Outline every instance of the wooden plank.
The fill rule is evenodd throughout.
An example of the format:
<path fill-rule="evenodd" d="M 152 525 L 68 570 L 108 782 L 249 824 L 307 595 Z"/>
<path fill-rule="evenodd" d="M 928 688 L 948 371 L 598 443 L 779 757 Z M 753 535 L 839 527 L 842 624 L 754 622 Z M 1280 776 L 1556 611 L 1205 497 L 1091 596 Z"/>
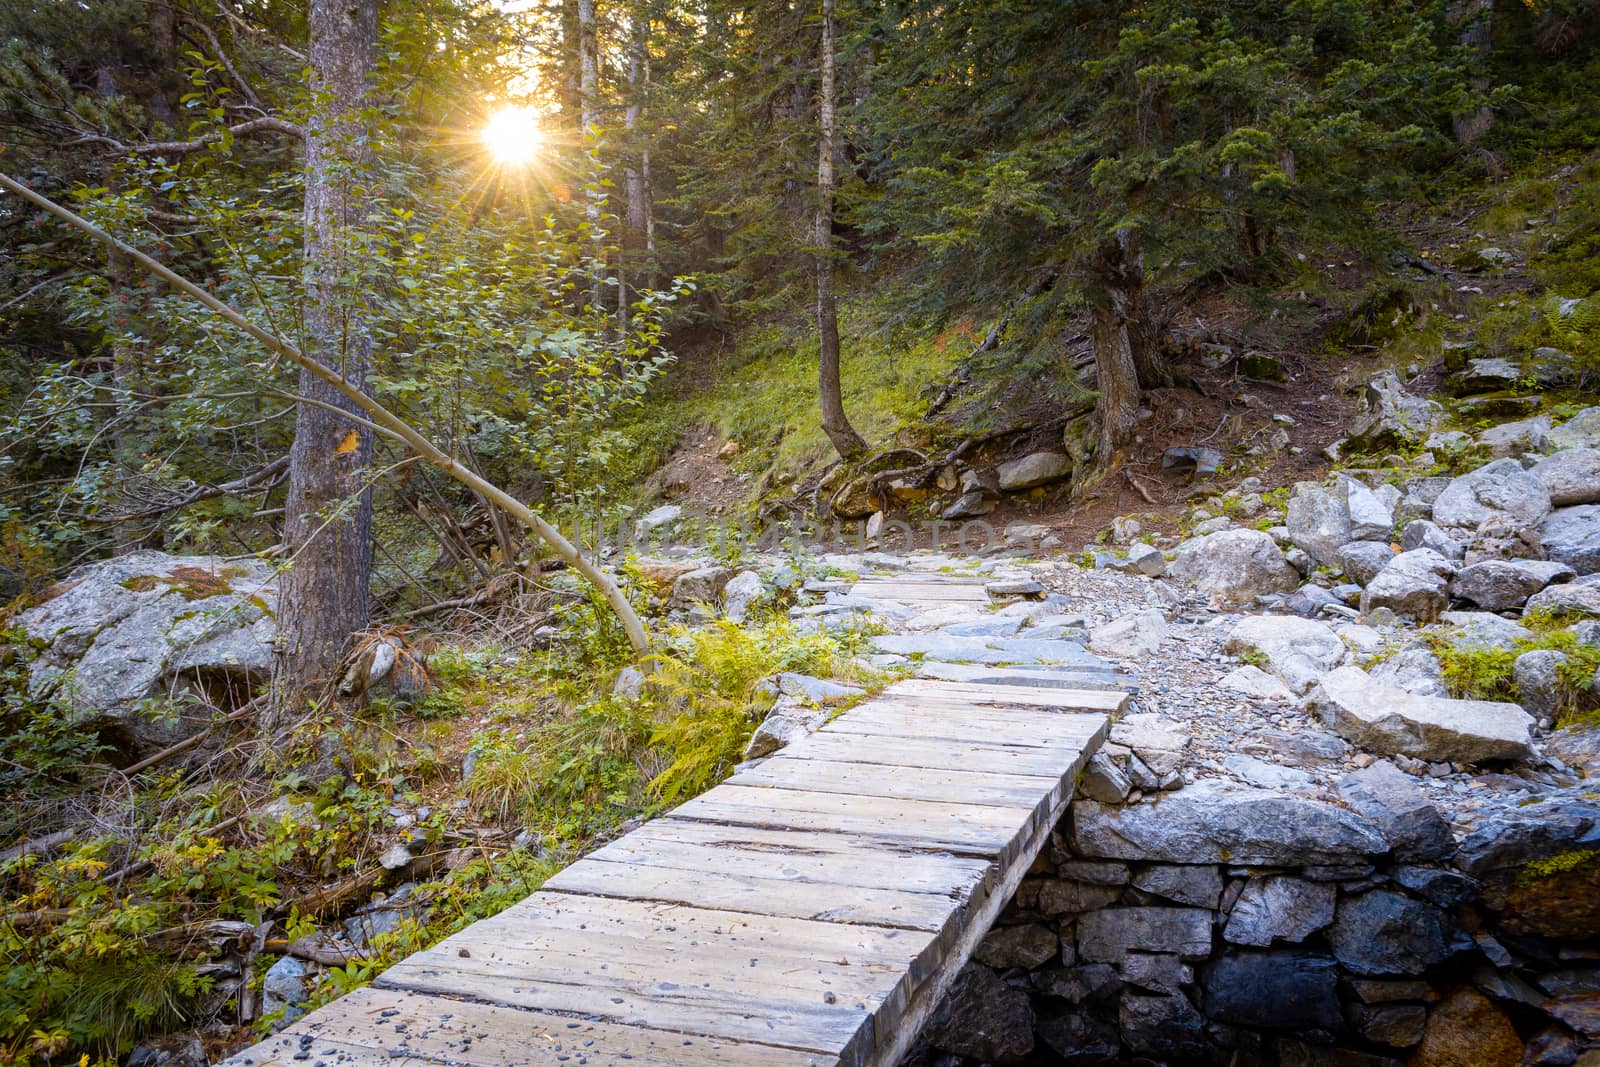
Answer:
<path fill-rule="evenodd" d="M 982 772 L 1039 776 L 1059 776 L 1063 767 L 1071 765 L 1070 753 L 1079 747 L 1094 747 L 1095 739 L 1091 738 L 1082 745 L 1051 748 L 911 738 L 871 738 L 823 729 L 792 742 L 782 750 L 786 758 L 877 764 L 886 767 L 919 767 L 941 769 L 963 769 Z"/>
<path fill-rule="evenodd" d="M 551 889 L 569 893 L 647 901 L 666 901 L 768 916 L 783 916 L 836 923 L 867 924 L 923 931 L 938 936 L 944 935 L 959 895 L 916 892 L 791 879 L 636 862 L 617 862 L 590 858 L 570 866 L 545 883 Z"/>
<path fill-rule="evenodd" d="M 757 766 L 739 772 L 728 780 L 729 784 L 781 789 L 790 788 L 900 799 L 979 804 L 1031 810 L 1061 790 L 1060 778 L 1052 776 L 1026 776 L 927 768 L 898 768 L 890 775 L 880 766 L 824 760 L 789 760 L 780 753 Z"/>
<path fill-rule="evenodd" d="M 468 958 L 447 962 L 430 950 L 404 959 L 374 980 L 377 987 L 440 995 L 458 995 L 549 1012 L 576 1012 L 614 1023 L 695 1034 L 732 1041 L 748 1041 L 837 1056 L 840 1063 L 857 1064 L 873 1043 L 871 1014 L 864 1008 L 825 1004 L 802 1006 L 789 1001 L 773 1002 L 749 993 L 714 993 L 674 983 L 663 977 L 652 983 L 570 972 L 563 980 L 533 979 L 512 966 L 489 961 L 475 966 Z"/>
<path fill-rule="evenodd" d="M 1013 747 L 1049 747 L 1080 746 L 1095 735 L 1101 720 L 1098 715 L 1080 715 L 1069 712 L 1040 712 L 1020 708 L 972 709 L 955 706 L 933 706 L 892 701 L 877 701 L 858 708 L 825 724 L 822 728 L 838 732 L 912 737 L 941 738 L 955 741 L 998 739 Z"/>
<path fill-rule="evenodd" d="M 1008 704 L 1019 703 L 1110 713 L 1121 712 L 1129 699 L 1126 694 L 1118 691 L 1065 689 L 926 680 L 913 678 L 898 682 L 884 690 L 885 694 L 912 698 L 923 696 L 965 699 L 975 704 L 992 703 Z"/>
<path fill-rule="evenodd" d="M 306 1060 L 294 1060 L 295 1053 L 308 1052 L 312 1063 L 322 1058 L 338 1067 L 366 1067 L 372 1065 L 457 1063 L 477 1067 L 503 1067 L 507 1064 L 553 1065 L 574 1063 L 674 1067 L 816 1067 L 833 1062 L 831 1057 L 755 1043 L 735 1042 L 406 992 L 366 988 L 354 991 L 336 1003 L 339 1011 L 320 1010 L 252 1050 L 254 1067 L 304 1067 Z M 225 1061 L 230 1067 L 246 1067 L 242 1056 Z"/>
<path fill-rule="evenodd" d="M 833 832 L 794 831 L 717 825 L 675 819 L 668 814 L 589 854 L 588 858 L 616 862 L 636 862 L 694 870 L 709 870 L 847 887 L 893 888 L 911 893 L 952 894 L 988 876 L 992 866 L 984 860 L 936 852 L 896 850 L 877 838 Z"/>
<path fill-rule="evenodd" d="M 1016 809 L 865 797 L 798 790 L 756 789 L 724 784 L 674 810 L 679 818 L 735 824 L 811 830 L 835 829 L 881 836 L 970 854 L 1006 858 L 1012 844 L 1022 831 Z"/>

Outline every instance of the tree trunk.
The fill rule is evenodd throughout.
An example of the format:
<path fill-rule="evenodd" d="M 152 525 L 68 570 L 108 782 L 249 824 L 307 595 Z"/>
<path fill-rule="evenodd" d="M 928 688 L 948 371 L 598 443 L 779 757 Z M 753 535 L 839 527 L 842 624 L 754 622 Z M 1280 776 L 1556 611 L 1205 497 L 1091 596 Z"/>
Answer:
<path fill-rule="evenodd" d="M 599 57 L 596 0 L 578 0 L 580 67 L 581 140 L 588 164 L 586 176 L 585 215 L 594 247 L 590 273 L 590 307 L 597 309 L 603 307 L 604 257 L 605 235 L 602 228 L 602 204 L 604 196 L 598 146 L 600 123 L 598 72 Z"/>
<path fill-rule="evenodd" d="M 1460 37 L 1460 43 L 1469 56 L 1469 61 L 1475 72 L 1469 83 L 1473 91 L 1481 96 L 1487 95 L 1491 83 L 1486 71 L 1492 49 L 1493 13 L 1493 0 L 1465 0 L 1453 14 L 1456 19 L 1463 27 Z M 1485 105 L 1470 114 L 1457 115 L 1452 118 L 1454 136 L 1459 144 L 1469 146 L 1481 139 L 1493 125 L 1494 115 L 1493 109 Z"/>
<path fill-rule="evenodd" d="M 1150 378 L 1170 381 L 1170 373 L 1161 357 L 1144 298 L 1144 279 L 1135 239 L 1125 230 L 1101 246 L 1090 267 L 1091 337 L 1097 376 L 1099 424 L 1098 465 L 1104 470 L 1114 465 L 1133 437 L 1142 386 Z"/>
<path fill-rule="evenodd" d="M 649 60 L 650 24 L 648 5 L 641 1 L 635 9 L 631 30 L 628 71 L 629 100 L 625 115 L 625 122 L 630 148 L 630 161 L 625 175 L 628 248 L 650 255 L 654 253 L 654 232 L 650 196 L 650 153 L 640 128 L 650 74 Z"/>
<path fill-rule="evenodd" d="M 822 0 L 821 72 L 818 111 L 819 128 L 817 202 L 814 219 L 814 243 L 817 249 L 817 298 L 816 307 L 819 335 L 819 394 L 822 413 L 821 426 L 841 458 L 848 460 L 866 449 L 866 443 L 851 425 L 843 405 L 840 375 L 840 350 L 835 291 L 835 267 L 832 251 L 833 208 L 835 184 L 834 171 L 834 140 L 836 96 L 834 42 L 834 0 Z"/>
<path fill-rule="evenodd" d="M 299 712 L 336 668 L 350 634 L 368 625 L 372 506 L 368 477 L 375 439 L 370 431 L 352 426 L 339 412 L 357 412 L 357 406 L 329 383 L 303 369 L 298 390 L 309 401 L 298 404 L 284 526 L 287 571 L 282 580 L 278 617 L 280 656 L 275 674 L 270 727 L 277 727 Z M 362 116 L 376 59 L 378 0 L 310 0 L 311 93 L 322 104 L 308 122 L 305 189 L 306 353 L 339 373 L 345 381 L 364 393 L 372 349 L 371 325 L 361 289 L 363 262 L 360 238 L 365 228 L 372 159 Z"/>

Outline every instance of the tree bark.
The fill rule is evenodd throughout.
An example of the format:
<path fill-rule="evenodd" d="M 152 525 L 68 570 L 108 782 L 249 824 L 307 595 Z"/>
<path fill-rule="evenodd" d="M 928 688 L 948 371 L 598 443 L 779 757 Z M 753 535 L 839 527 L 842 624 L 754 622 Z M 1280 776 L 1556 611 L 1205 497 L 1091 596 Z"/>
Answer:
<path fill-rule="evenodd" d="M 648 256 L 654 253 L 654 231 L 650 197 L 650 150 L 643 142 L 641 125 L 650 75 L 650 21 L 648 3 L 640 0 L 633 14 L 629 50 L 628 79 L 629 99 L 624 118 L 630 147 L 630 160 L 625 174 L 627 225 L 630 248 L 644 251 Z"/>
<path fill-rule="evenodd" d="M 817 252 L 817 295 L 816 308 L 819 336 L 819 395 L 822 414 L 821 427 L 842 459 L 848 460 L 866 449 L 866 442 L 852 426 L 844 410 L 840 376 L 840 343 L 838 330 L 832 238 L 835 183 L 834 168 L 834 145 L 836 94 L 834 27 L 834 0 L 822 0 L 821 70 L 818 115 L 819 134 L 817 196 L 813 237 Z"/>
<path fill-rule="evenodd" d="M 283 540 L 289 567 L 281 581 L 278 617 L 280 647 L 268 727 L 278 726 L 296 714 L 336 669 L 349 636 L 368 624 L 372 506 L 368 477 L 375 436 L 344 417 L 359 408 L 342 392 L 303 367 L 300 377 L 295 436 L 292 447 Z M 376 61 L 377 0 L 310 0 L 311 93 L 318 104 L 307 129 L 305 194 L 306 348 L 309 356 L 336 371 L 347 384 L 365 394 L 373 344 L 370 318 L 361 289 L 361 238 L 365 229 L 373 162 L 362 115 Z"/>
<path fill-rule="evenodd" d="M 1143 274 L 1134 239 L 1126 230 L 1102 244 L 1090 267 L 1091 337 L 1098 389 L 1099 435 L 1096 464 L 1103 470 L 1115 465 L 1133 437 L 1141 392 L 1141 349 L 1150 374 L 1166 373 L 1158 351 L 1153 351 L 1153 333 L 1145 306 Z"/>
<path fill-rule="evenodd" d="M 581 141 L 588 165 L 586 177 L 585 211 L 587 224 L 594 247 L 590 281 L 590 305 L 597 310 L 603 306 L 604 245 L 605 237 L 602 227 L 602 202 L 604 197 L 598 147 L 600 129 L 598 36 L 596 0 L 578 0 L 578 14 L 580 75 Z"/>
<path fill-rule="evenodd" d="M 1453 14 L 1455 18 L 1463 27 L 1460 37 L 1461 46 L 1468 52 L 1475 72 L 1469 83 L 1474 92 L 1480 95 L 1487 95 L 1491 83 L 1486 71 L 1492 49 L 1493 14 L 1494 0 L 1465 0 Z M 1477 142 L 1493 127 L 1494 110 L 1486 105 L 1471 113 L 1453 116 L 1452 122 L 1455 139 L 1460 145 L 1469 146 Z"/>

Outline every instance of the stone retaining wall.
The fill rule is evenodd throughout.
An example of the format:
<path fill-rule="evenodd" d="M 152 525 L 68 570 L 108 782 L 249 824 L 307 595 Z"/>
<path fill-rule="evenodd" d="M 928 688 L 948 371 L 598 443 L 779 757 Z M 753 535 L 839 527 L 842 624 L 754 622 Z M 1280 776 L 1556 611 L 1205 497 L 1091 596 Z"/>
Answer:
<path fill-rule="evenodd" d="M 1340 784 L 1347 807 L 1275 792 L 1204 783 L 1123 807 L 1081 797 L 926 1031 L 911 1064 L 1022 1063 L 1087 1065 L 1125 1063 L 1467 1067 L 1600 1067 L 1600 793 L 1580 789 L 1534 804 L 1491 811 L 1460 840 L 1403 773 L 1381 762 Z"/>

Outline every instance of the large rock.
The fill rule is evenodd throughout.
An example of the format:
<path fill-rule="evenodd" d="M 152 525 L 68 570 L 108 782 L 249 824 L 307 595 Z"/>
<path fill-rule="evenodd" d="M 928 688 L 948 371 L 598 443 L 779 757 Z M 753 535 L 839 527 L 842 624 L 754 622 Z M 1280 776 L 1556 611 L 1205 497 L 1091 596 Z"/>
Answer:
<path fill-rule="evenodd" d="M 1572 567 L 1579 575 L 1600 573 L 1600 504 L 1586 504 L 1562 508 L 1552 512 L 1539 526 L 1539 534 L 1548 557 Z"/>
<path fill-rule="evenodd" d="M 1581 411 L 1561 426 L 1554 429 L 1547 435 L 1547 446 L 1554 450 L 1564 450 L 1576 448 L 1600 448 L 1600 407 L 1591 407 Z"/>
<path fill-rule="evenodd" d="M 726 618 L 736 622 L 745 622 L 751 608 L 766 596 L 766 586 L 760 575 L 756 571 L 747 570 L 739 573 L 732 578 L 723 589 L 723 605 Z"/>
<path fill-rule="evenodd" d="M 724 589 L 734 577 L 734 572 L 725 566 L 711 565 L 701 567 L 683 574 L 673 582 L 670 603 L 672 607 L 687 608 L 698 603 L 716 605 Z"/>
<path fill-rule="evenodd" d="M 1559 508 L 1577 505 L 1600 503 L 1600 448 L 1575 448 L 1561 451 L 1537 463 L 1529 472 L 1546 486 L 1553 506 Z"/>
<path fill-rule="evenodd" d="M 1386 761 L 1380 761 L 1347 775 L 1338 783 L 1339 794 L 1355 810 L 1378 826 L 1385 833 L 1397 860 L 1409 862 L 1426 862 L 1445 858 L 1455 851 L 1455 843 L 1448 824 L 1411 778 Z"/>
<path fill-rule="evenodd" d="M 31 641 L 45 646 L 31 666 L 30 687 L 35 696 L 54 690 L 73 710 L 79 722 L 98 730 L 118 761 L 131 762 L 193 735 L 211 721 L 195 704 L 177 700 L 166 715 L 153 715 L 145 699 L 194 693 L 208 703 L 230 709 L 247 701 L 269 676 L 273 663 L 275 571 L 261 561 L 232 562 L 212 557 L 186 557 L 145 550 L 82 567 L 49 594 L 44 602 L 16 619 Z"/>
<path fill-rule="evenodd" d="M 1404 528 L 1401 535 L 1401 549 L 1407 551 L 1419 548 L 1429 548 L 1450 560 L 1459 560 L 1464 556 L 1465 543 L 1452 537 L 1431 520 L 1417 519 L 1408 523 Z"/>
<path fill-rule="evenodd" d="M 1270 791 L 1230 787 L 1204 782 L 1149 802 L 1123 808 L 1079 800 L 1072 807 L 1074 848 L 1087 857 L 1185 864 L 1228 863 L 1243 865 L 1297 865 L 1322 863 L 1328 855 L 1380 855 L 1389 848 L 1381 833 L 1370 823 L 1351 812 L 1329 804 Z"/>
<path fill-rule="evenodd" d="M 279 1026 L 285 1026 L 305 1014 L 304 1003 L 310 999 L 312 984 L 312 971 L 310 965 L 293 957 L 286 956 L 280 958 L 269 968 L 263 977 L 261 995 L 261 1011 L 264 1016 L 277 1012 L 283 1012 Z"/>
<path fill-rule="evenodd" d="M 1349 970 L 1359 975 L 1419 975 L 1452 955 L 1456 946 L 1453 930 L 1445 915 L 1437 909 L 1393 890 L 1378 889 L 1353 897 L 1347 897 L 1340 903 L 1330 939 L 1335 957 Z"/>
<path fill-rule="evenodd" d="M 1560 561 L 1514 560 L 1490 560 L 1474 564 L 1461 570 L 1450 583 L 1450 593 L 1456 599 L 1470 602 L 1487 611 L 1496 612 L 1521 608 L 1528 598 L 1552 583 L 1569 581 L 1576 576 L 1572 568 Z"/>
<path fill-rule="evenodd" d="M 1061 480 L 1072 474 L 1073 462 L 1070 456 L 1056 452 L 1036 452 L 1012 461 L 1001 464 L 995 469 L 999 487 L 1003 491 L 1017 491 Z"/>
<path fill-rule="evenodd" d="M 1334 959 L 1303 953 L 1250 953 L 1228 952 L 1204 969 L 1201 980 L 1204 1014 L 1221 1022 L 1250 1027 L 1281 1029 L 1314 1029 L 1337 1033 L 1343 1026 L 1338 997 L 1336 965 Z"/>
<path fill-rule="evenodd" d="M 1327 674 L 1309 696 L 1306 704 L 1336 734 L 1369 751 L 1386 755 L 1403 755 L 1431 761 L 1471 762 L 1525 758 L 1532 753 L 1532 717 L 1516 704 L 1420 696 L 1373 681 L 1360 667 L 1346 666 Z"/>
<path fill-rule="evenodd" d="M 1364 390 L 1363 397 L 1365 411 L 1351 424 L 1347 450 L 1379 453 L 1424 440 L 1443 416 L 1443 408 L 1438 402 L 1409 395 L 1394 372 L 1388 371 L 1373 379 Z"/>
<path fill-rule="evenodd" d="M 1224 939 L 1235 944 L 1268 947 L 1276 940 L 1298 944 L 1331 924 L 1335 913 L 1336 889 L 1332 884 L 1305 881 L 1286 875 L 1268 875 L 1250 879 L 1238 897 L 1224 930 Z"/>
<path fill-rule="evenodd" d="M 1488 998 L 1469 988 L 1463 988 L 1440 1002 L 1430 1013 L 1422 1041 L 1410 1062 L 1410 1067 L 1520 1067 L 1524 1062 L 1524 1045 L 1510 1018 Z"/>
<path fill-rule="evenodd" d="M 745 759 L 756 759 L 770 755 L 812 732 L 825 723 L 832 715 L 831 710 L 816 704 L 783 697 L 776 702 L 752 735 L 744 754 Z"/>
<path fill-rule="evenodd" d="M 1337 563 L 1351 581 L 1363 587 L 1369 584 L 1394 558 L 1396 554 L 1387 543 L 1380 541 L 1355 541 L 1342 546 L 1337 553 Z"/>
<path fill-rule="evenodd" d="M 1077 922 L 1077 952 L 1080 959 L 1088 962 L 1121 965 L 1130 952 L 1151 952 L 1170 953 L 1187 960 L 1205 959 L 1210 953 L 1212 944 L 1212 916 L 1208 909 L 1151 906 L 1108 908 L 1083 914 Z"/>
<path fill-rule="evenodd" d="M 1507 458 L 1495 461 L 1452 480 L 1434 503 L 1432 520 L 1444 527 L 1477 528 L 1492 517 L 1508 518 L 1518 525 L 1531 526 L 1539 524 L 1551 511 L 1550 494 L 1543 481 L 1526 471 L 1517 460 Z"/>
<path fill-rule="evenodd" d="M 1361 609 L 1364 615 L 1379 607 L 1387 607 L 1397 614 L 1425 622 L 1431 622 L 1449 606 L 1448 583 L 1456 568 L 1453 563 L 1430 549 L 1421 548 L 1397 554 L 1366 586 L 1361 599 Z"/>
<path fill-rule="evenodd" d="M 1540 452 L 1544 447 L 1551 424 L 1548 416 L 1540 415 L 1531 418 L 1499 424 L 1480 432 L 1476 437 L 1476 443 L 1487 450 L 1492 457 L 1497 458 L 1521 456 L 1530 452 Z"/>
<path fill-rule="evenodd" d="M 1388 541 L 1394 522 L 1393 507 L 1365 485 L 1352 479 L 1343 479 L 1351 527 L 1351 539 L 1357 541 Z"/>
<path fill-rule="evenodd" d="M 1536 803 L 1495 809 L 1460 842 L 1456 864 L 1483 884 L 1483 904 L 1497 913 L 1500 924 L 1513 933 L 1576 940 L 1600 937 L 1600 802 L 1583 796 L 1575 798 L 1556 797 Z"/>
<path fill-rule="evenodd" d="M 1118 1020 L 1120 1034 L 1124 1044 L 1133 1052 L 1191 1063 L 1206 1052 L 1207 1046 L 1205 1039 L 1206 1020 L 1181 992 L 1158 997 L 1125 993 L 1120 997 Z"/>
<path fill-rule="evenodd" d="M 1325 624 L 1313 620 L 1281 616 L 1245 616 L 1232 630 L 1225 643 L 1225 650 L 1236 655 L 1253 652 L 1266 656 L 1269 668 L 1295 693 L 1304 694 L 1325 674 L 1343 663 L 1347 655 L 1345 643 Z"/>
<path fill-rule="evenodd" d="M 1214 602 L 1232 605 L 1245 604 L 1258 595 L 1292 591 L 1299 585 L 1299 576 L 1270 535 L 1258 530 L 1240 529 L 1225 531 L 1186 541 L 1178 547 L 1168 573 L 1188 580 L 1199 589 L 1209 594 Z"/>
<path fill-rule="evenodd" d="M 1541 716 L 1553 716 L 1562 702 L 1562 684 L 1559 671 L 1568 662 L 1568 656 L 1556 650 L 1534 650 L 1519 655 L 1514 662 L 1512 674 L 1519 701 L 1529 712 Z"/>
<path fill-rule="evenodd" d="M 1176 903 L 1214 910 L 1218 905 L 1223 889 L 1223 880 L 1217 867 L 1210 865 L 1153 865 L 1133 876 L 1132 883 L 1138 889 Z"/>
<path fill-rule="evenodd" d="M 1416 695 L 1442 697 L 1450 696 L 1443 679 L 1442 664 L 1432 651 L 1421 647 L 1405 648 L 1371 669 L 1369 675 L 1375 681 Z"/>
<path fill-rule="evenodd" d="M 1339 548 L 1352 540 L 1350 514 L 1347 495 L 1348 481 L 1341 480 L 1333 491 L 1311 483 L 1298 484 L 1288 504 L 1286 523 L 1291 543 L 1304 551 L 1320 564 L 1326 566 L 1336 563 Z"/>
<path fill-rule="evenodd" d="M 924 1037 L 933 1048 L 950 1054 L 998 1064 L 1018 1063 L 1032 1051 L 1034 1016 L 1027 991 L 1007 984 L 988 968 L 978 964 L 968 964 L 957 976 L 925 1028 Z"/>
<path fill-rule="evenodd" d="M 1519 642 L 1530 639 L 1534 636 L 1530 630 L 1518 623 L 1490 612 L 1448 612 L 1441 616 L 1440 622 L 1451 627 L 1443 632 L 1442 637 L 1454 650 L 1513 649 Z"/>
<path fill-rule="evenodd" d="M 1575 617 L 1600 618 L 1600 581 L 1582 581 L 1550 586 L 1529 598 L 1525 606 L 1527 612 L 1546 612 Z"/>
<path fill-rule="evenodd" d="M 1060 950 L 1060 941 L 1056 931 L 1037 922 L 1019 925 L 996 927 L 988 933 L 973 952 L 973 958 L 983 965 L 1000 970 L 1017 967 L 1033 969 L 1057 957 Z"/>
<path fill-rule="evenodd" d="M 1158 609 L 1150 608 L 1124 615 L 1109 623 L 1091 630 L 1089 647 L 1094 652 L 1106 655 L 1135 659 L 1155 655 L 1167 635 L 1168 626 L 1164 616 Z"/>

